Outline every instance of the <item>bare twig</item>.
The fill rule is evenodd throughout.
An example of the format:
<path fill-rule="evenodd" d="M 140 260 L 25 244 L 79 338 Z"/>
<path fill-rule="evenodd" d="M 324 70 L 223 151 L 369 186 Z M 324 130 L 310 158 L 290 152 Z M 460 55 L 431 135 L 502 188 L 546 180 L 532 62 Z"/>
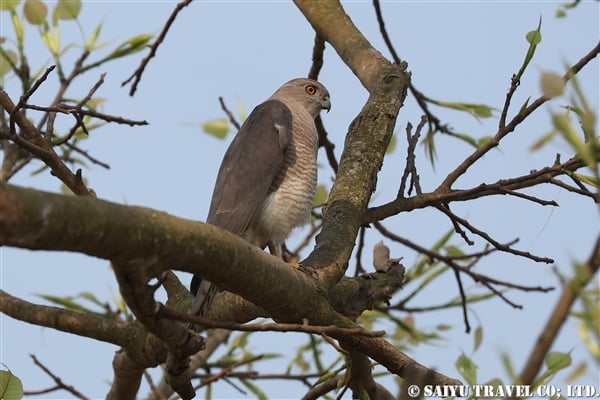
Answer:
<path fill-rule="evenodd" d="M 463 266 L 457 263 L 451 258 L 432 251 L 409 241 L 387 230 L 381 223 L 378 222 L 373 224 L 383 235 L 393 240 L 403 244 L 422 254 L 426 255 L 432 259 L 436 259 L 444 263 L 453 269 L 467 275 L 476 282 L 479 282 L 503 300 L 508 304 L 515 308 L 522 308 L 522 306 L 511 301 L 499 290 L 493 285 L 496 285 L 526 291 L 535 291 L 546 292 L 554 289 L 552 288 L 537 286 L 533 287 L 500 280 L 474 272 L 470 266 Z M 481 257 L 475 257 L 476 262 Z"/>
<path fill-rule="evenodd" d="M 203 318 L 192 315 L 188 313 L 179 312 L 163 305 L 159 305 L 157 312 L 157 317 L 162 318 L 186 322 L 191 322 L 209 328 L 217 328 L 230 330 L 256 332 L 259 331 L 266 331 L 287 332 L 291 331 L 318 334 L 322 335 L 349 334 L 368 337 L 380 337 L 384 335 L 385 331 L 368 331 L 361 328 L 342 328 L 335 326 L 321 326 L 309 325 L 307 320 L 302 324 L 276 323 L 242 324 L 224 321 L 218 321 L 207 318 Z"/>
<path fill-rule="evenodd" d="M 143 73 L 148 63 L 156 54 L 158 47 L 164 40 L 169 29 L 175 20 L 180 11 L 192 2 L 192 0 L 185 0 L 177 4 L 177 5 L 169 17 L 158 37 L 151 47 L 149 53 L 142 61 L 138 67 L 131 76 L 120 85 L 124 86 L 134 79 L 129 92 L 130 96 L 134 96 Z"/>
<path fill-rule="evenodd" d="M 64 143 L 66 144 L 64 145 L 82 155 L 91 162 L 100 166 L 106 169 L 110 169 L 110 165 L 104 162 L 97 159 L 89 154 L 89 152 L 79 148 L 79 147 L 73 144 L 69 143 Z"/>
<path fill-rule="evenodd" d="M 65 384 L 59 377 L 54 374 L 44 365 L 37 359 L 35 355 L 30 354 L 30 356 L 33 360 L 33 362 L 49 376 L 53 379 L 56 384 L 55 390 L 65 390 L 77 398 L 84 400 L 90 399 L 84 395 L 80 392 L 76 390 L 73 386 Z"/>
<path fill-rule="evenodd" d="M 148 125 L 147 120 L 133 120 L 118 116 L 111 115 L 92 110 L 90 110 L 74 107 L 70 107 L 63 105 L 49 107 L 27 104 L 23 108 L 49 112 L 56 112 L 66 114 L 78 114 L 82 116 L 88 116 L 97 118 L 105 121 L 132 126 L 139 126 Z"/>
<path fill-rule="evenodd" d="M 329 139 L 320 115 L 316 118 L 315 123 L 319 137 L 319 146 L 324 148 L 329 163 L 333 171 L 337 174 L 338 162 L 335 156 L 334 151 L 335 146 Z M 322 36 L 320 36 L 318 32 L 316 32 L 314 41 L 312 57 L 312 64 L 308 76 L 311 79 L 317 80 L 321 69 L 323 65 L 323 56 L 325 48 L 325 42 Z"/>
<path fill-rule="evenodd" d="M 227 376 L 231 374 L 235 368 L 243 365 L 250 364 L 263 358 L 263 355 L 258 355 L 252 357 L 246 358 L 239 360 L 224 368 L 217 373 L 212 375 L 207 378 L 202 379 L 200 387 L 207 385 Z"/>
<path fill-rule="evenodd" d="M 231 124 L 235 126 L 238 131 L 240 129 L 240 125 L 238 121 L 236 119 L 233 114 L 226 105 L 222 96 L 221 95 L 218 99 L 222 109 L 226 114 Z"/>
<path fill-rule="evenodd" d="M 312 64 L 308 76 L 309 79 L 317 80 L 321 69 L 323 65 L 323 56 L 325 48 L 325 42 L 323 38 L 316 32 L 314 41 L 312 57 Z"/>
<path fill-rule="evenodd" d="M 399 189 L 397 193 L 397 198 L 404 198 L 405 196 L 406 186 L 408 177 L 410 176 L 410 182 L 407 194 L 410 196 L 413 187 L 415 188 L 418 195 L 422 194 L 419 181 L 419 176 L 416 167 L 415 150 L 422 130 L 427 120 L 426 116 L 422 116 L 414 134 L 412 134 L 412 125 L 409 121 L 406 128 L 406 133 L 408 145 L 407 148 L 406 165 L 402 176 Z"/>

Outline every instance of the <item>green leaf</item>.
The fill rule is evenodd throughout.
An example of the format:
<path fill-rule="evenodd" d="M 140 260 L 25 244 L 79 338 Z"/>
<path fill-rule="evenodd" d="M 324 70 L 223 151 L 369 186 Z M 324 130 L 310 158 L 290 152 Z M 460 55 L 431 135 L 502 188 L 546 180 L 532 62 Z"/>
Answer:
<path fill-rule="evenodd" d="M 54 13 L 55 17 L 62 20 L 69 20 L 76 19 L 79 14 L 81 10 L 81 0 L 59 0 L 55 8 Z"/>
<path fill-rule="evenodd" d="M 238 115 L 239 115 L 241 122 L 243 122 L 246 120 L 247 116 L 247 114 L 243 105 L 241 101 L 237 100 L 236 103 Z"/>
<path fill-rule="evenodd" d="M 558 131 L 554 130 L 546 134 L 541 137 L 530 146 L 530 151 L 534 151 L 538 150 L 551 141 L 556 136 L 557 132 Z"/>
<path fill-rule="evenodd" d="M 0 47 L 0 78 L 1 78 L 8 73 L 15 70 L 17 68 L 16 65 L 18 61 L 18 56 L 14 51 L 10 50 L 4 50 L 4 48 Z"/>
<path fill-rule="evenodd" d="M 600 188 L 600 183 L 599 179 L 591 176 L 573 172 L 571 171 L 565 171 L 566 174 L 584 183 L 592 186 L 596 188 Z"/>
<path fill-rule="evenodd" d="M 268 400 L 268 398 L 264 392 L 257 386 L 250 382 L 249 380 L 245 379 L 240 379 L 240 382 L 254 394 L 258 400 Z"/>
<path fill-rule="evenodd" d="M 542 93 L 545 97 L 550 98 L 556 97 L 562 95 L 564 92 L 565 86 L 565 82 L 562 76 L 553 72 L 542 72 L 540 80 L 540 85 Z"/>
<path fill-rule="evenodd" d="M 474 345 L 473 350 L 474 352 L 477 351 L 481 344 L 483 339 L 483 330 L 481 325 L 480 325 L 475 329 L 474 336 Z"/>
<path fill-rule="evenodd" d="M 536 30 L 528 32 L 526 35 L 526 39 L 529 44 L 530 42 L 530 45 L 536 46 L 540 43 L 542 38 L 540 30 L 541 26 L 541 16 L 540 18 L 538 27 Z"/>
<path fill-rule="evenodd" d="M 145 48 L 148 44 L 153 35 L 149 34 L 140 34 L 130 38 L 122 43 L 112 52 L 103 60 L 107 61 L 113 59 L 122 57 L 133 54 L 140 51 Z"/>
<path fill-rule="evenodd" d="M 60 42 L 60 32 L 58 27 L 55 27 L 54 30 L 51 30 L 47 22 L 44 22 L 41 29 L 41 37 L 43 42 L 55 58 L 59 56 Z"/>
<path fill-rule="evenodd" d="M 17 376 L 13 375 L 10 371 L 0 370 L 0 399 L 7 400 L 18 400 L 23 398 L 23 388 L 21 380 Z"/>
<path fill-rule="evenodd" d="M 477 148 L 481 148 L 487 145 L 492 138 L 491 136 L 483 136 L 477 140 Z"/>
<path fill-rule="evenodd" d="M 490 118 L 493 114 L 494 108 L 484 104 L 454 102 L 440 101 L 436 100 L 428 99 L 428 101 L 439 106 L 460 111 L 466 112 L 473 116 L 477 119 L 484 118 Z"/>
<path fill-rule="evenodd" d="M 542 19 L 540 15 L 538 26 L 536 30 L 531 31 L 526 34 L 526 39 L 529 45 L 524 61 L 515 77 L 517 81 L 521 78 L 527 67 L 534 56 L 537 45 L 541 42 L 542 38 L 541 33 L 541 27 Z"/>
<path fill-rule="evenodd" d="M 94 30 L 90 36 L 86 41 L 85 46 L 86 51 L 91 51 L 96 48 L 95 47 L 102 27 L 102 23 L 100 23 Z"/>
<path fill-rule="evenodd" d="M 452 257 L 453 256 L 462 256 L 465 254 L 464 253 L 461 249 L 456 246 L 452 245 L 447 245 L 449 246 L 445 246 L 444 249 L 445 250 L 447 255 Z"/>
<path fill-rule="evenodd" d="M 39 25 L 45 22 L 48 12 L 47 6 L 43 2 L 39 0 L 26 0 L 23 7 L 23 13 L 28 22 L 34 25 Z"/>
<path fill-rule="evenodd" d="M 11 9 L 10 12 L 11 16 L 11 20 L 13 24 L 13 27 L 15 34 L 18 46 L 18 47 L 22 46 L 23 42 L 24 32 L 23 25 L 20 18 L 17 13 L 14 9 Z"/>
<path fill-rule="evenodd" d="M 0 10 L 15 10 L 15 8 L 19 5 L 20 1 L 21 0 L 4 0 L 0 1 Z"/>
<path fill-rule="evenodd" d="M 328 191 L 325 185 L 321 184 L 319 184 L 316 189 L 315 195 L 313 203 L 314 206 L 318 206 L 322 205 L 327 201 L 328 197 Z"/>
<path fill-rule="evenodd" d="M 391 138 L 386 150 L 386 154 L 389 154 L 393 153 L 397 145 L 397 136 L 395 132 L 394 133 Z"/>
<path fill-rule="evenodd" d="M 476 140 L 472 137 L 466 134 L 457 133 L 453 133 L 455 134 L 451 135 L 459 139 L 460 139 L 474 147 L 477 148 L 479 147 L 478 142 L 477 140 Z"/>
<path fill-rule="evenodd" d="M 522 114 L 528 106 L 529 102 L 531 97 L 528 97 L 519 110 L 519 114 Z"/>
<path fill-rule="evenodd" d="M 538 377 L 532 382 L 532 386 L 535 387 L 539 386 L 539 385 L 548 383 L 551 377 L 561 370 L 566 368 L 571 365 L 571 358 L 570 353 L 550 352 L 546 357 L 544 361 L 547 369 Z"/>
<path fill-rule="evenodd" d="M 423 141 L 423 145 L 424 145 L 427 157 L 434 168 L 435 168 L 435 161 L 437 157 L 434 138 L 434 133 L 431 127 L 428 131 L 427 135 L 424 137 Z"/>
<path fill-rule="evenodd" d="M 509 354 L 503 353 L 501 357 L 502 358 L 502 362 L 506 371 L 510 378 L 513 382 L 516 382 L 520 379 L 515 371 L 511 361 L 508 355 Z"/>
<path fill-rule="evenodd" d="M 229 123 L 227 119 L 214 119 L 201 124 L 201 127 L 205 133 L 220 139 L 224 139 L 227 135 L 229 131 Z"/>
<path fill-rule="evenodd" d="M 78 297 L 80 297 L 89 301 L 101 307 L 104 307 L 105 303 L 99 300 L 98 299 L 94 294 L 88 291 L 85 291 L 78 294 Z"/>
<path fill-rule="evenodd" d="M 574 149 L 579 157 L 585 162 L 588 167 L 592 169 L 597 168 L 595 149 L 597 145 L 596 145 L 595 141 L 584 142 L 578 134 L 572 124 L 571 120 L 567 114 L 562 113 L 560 114 L 552 114 L 552 121 L 554 126 Z"/>
<path fill-rule="evenodd" d="M 583 361 L 576 366 L 574 368 L 565 379 L 566 383 L 575 383 L 580 380 L 587 371 L 587 363 Z"/>
<path fill-rule="evenodd" d="M 468 384 L 473 385 L 477 384 L 477 366 L 463 353 L 459 357 L 455 363 L 455 365 L 458 371 Z"/>

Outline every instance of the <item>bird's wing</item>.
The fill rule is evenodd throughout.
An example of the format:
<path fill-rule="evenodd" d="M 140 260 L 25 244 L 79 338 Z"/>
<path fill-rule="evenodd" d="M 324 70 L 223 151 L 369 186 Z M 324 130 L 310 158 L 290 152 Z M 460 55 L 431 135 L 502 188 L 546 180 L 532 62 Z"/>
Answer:
<path fill-rule="evenodd" d="M 284 155 L 291 138 L 292 126 L 292 115 L 290 110 L 283 102 L 276 100 L 268 100 L 255 108 L 248 117 L 227 150 L 219 170 L 213 194 L 207 222 L 225 229 L 237 235 L 242 235 L 255 213 L 267 196 L 270 187 L 273 181 L 283 167 Z"/>

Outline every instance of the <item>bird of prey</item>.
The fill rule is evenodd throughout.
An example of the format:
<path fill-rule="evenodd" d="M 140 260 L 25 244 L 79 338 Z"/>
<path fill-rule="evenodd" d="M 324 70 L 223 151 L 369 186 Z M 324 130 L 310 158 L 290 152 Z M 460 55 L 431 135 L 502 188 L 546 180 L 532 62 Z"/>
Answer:
<path fill-rule="evenodd" d="M 303 223 L 309 218 L 317 183 L 317 163 L 318 135 L 314 120 L 323 108 L 329 111 L 331 106 L 329 93 L 321 83 L 311 79 L 297 78 L 284 84 L 269 98 L 253 110 L 243 124 L 224 155 L 216 180 L 208 216 L 207 223 L 220 227 L 263 249 L 268 245 L 272 253 L 281 258 L 283 241 L 293 229 Z M 206 315 L 219 288 L 195 274 L 191 281 L 190 290 L 194 297 L 190 313 L 201 317 Z M 200 329 L 191 325 L 194 330 Z"/>

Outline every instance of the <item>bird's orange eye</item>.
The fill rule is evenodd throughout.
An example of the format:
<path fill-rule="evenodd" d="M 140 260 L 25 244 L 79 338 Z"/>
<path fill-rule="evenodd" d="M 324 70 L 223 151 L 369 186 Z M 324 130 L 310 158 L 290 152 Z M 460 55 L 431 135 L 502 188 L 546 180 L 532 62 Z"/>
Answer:
<path fill-rule="evenodd" d="M 314 85 L 307 85 L 305 88 L 307 94 L 312 95 L 316 93 L 317 89 Z"/>

